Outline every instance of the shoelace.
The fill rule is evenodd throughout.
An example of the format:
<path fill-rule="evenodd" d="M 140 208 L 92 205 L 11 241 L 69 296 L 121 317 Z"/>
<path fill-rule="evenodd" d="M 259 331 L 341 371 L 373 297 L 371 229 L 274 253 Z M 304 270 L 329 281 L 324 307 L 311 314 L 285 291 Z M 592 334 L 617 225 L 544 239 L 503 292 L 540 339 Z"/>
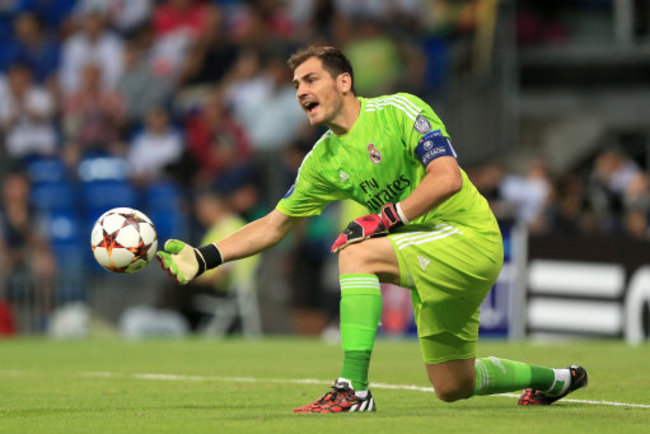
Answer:
<path fill-rule="evenodd" d="M 317 402 L 318 403 L 326 402 L 329 401 L 333 401 L 337 398 L 339 394 L 346 394 L 351 393 L 349 389 L 345 388 L 337 388 L 335 384 L 334 386 L 331 387 L 331 391 L 324 394 Z"/>

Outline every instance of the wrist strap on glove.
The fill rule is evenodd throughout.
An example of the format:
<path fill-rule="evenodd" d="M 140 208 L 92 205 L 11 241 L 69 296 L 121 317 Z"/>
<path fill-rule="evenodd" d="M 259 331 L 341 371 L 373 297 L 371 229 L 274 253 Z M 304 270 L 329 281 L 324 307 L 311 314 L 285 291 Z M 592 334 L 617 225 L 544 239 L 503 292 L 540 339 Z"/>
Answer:
<path fill-rule="evenodd" d="M 194 251 L 199 267 L 198 271 L 197 276 L 201 274 L 207 270 L 217 267 L 223 263 L 223 259 L 221 253 L 215 244 L 212 243 L 205 246 L 199 248 L 195 248 Z"/>
<path fill-rule="evenodd" d="M 395 204 L 388 203 L 382 207 L 380 215 L 385 226 L 387 230 L 388 229 L 401 226 L 409 223 L 401 210 L 399 203 Z"/>

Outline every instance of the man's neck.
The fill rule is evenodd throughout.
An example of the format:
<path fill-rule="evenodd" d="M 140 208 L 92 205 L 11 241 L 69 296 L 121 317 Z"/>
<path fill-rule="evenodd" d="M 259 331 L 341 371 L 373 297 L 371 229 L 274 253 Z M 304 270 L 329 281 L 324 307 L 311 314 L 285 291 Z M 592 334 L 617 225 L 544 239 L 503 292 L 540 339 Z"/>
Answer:
<path fill-rule="evenodd" d="M 326 125 L 337 135 L 343 135 L 350 131 L 356 122 L 360 115 L 361 103 L 353 94 L 345 98 L 340 112 L 336 118 Z"/>

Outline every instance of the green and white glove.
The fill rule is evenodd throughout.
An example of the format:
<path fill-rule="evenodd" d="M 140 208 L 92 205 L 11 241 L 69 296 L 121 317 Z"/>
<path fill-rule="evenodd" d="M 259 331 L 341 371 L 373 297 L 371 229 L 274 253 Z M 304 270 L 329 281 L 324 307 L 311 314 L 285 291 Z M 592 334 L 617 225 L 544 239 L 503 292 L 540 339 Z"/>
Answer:
<path fill-rule="evenodd" d="M 210 244 L 196 249 L 183 241 L 172 239 L 166 241 L 163 247 L 164 251 L 158 251 L 156 255 L 160 263 L 163 270 L 165 271 L 181 285 L 185 285 L 200 275 L 205 271 L 219 266 L 223 261 L 221 254 L 215 244 Z"/>

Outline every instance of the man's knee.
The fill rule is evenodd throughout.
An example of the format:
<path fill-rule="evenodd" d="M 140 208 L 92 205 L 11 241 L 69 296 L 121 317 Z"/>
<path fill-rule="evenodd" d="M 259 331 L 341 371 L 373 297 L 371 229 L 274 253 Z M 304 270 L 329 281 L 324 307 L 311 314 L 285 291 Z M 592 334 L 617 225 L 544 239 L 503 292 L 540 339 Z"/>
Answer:
<path fill-rule="evenodd" d="M 368 249 L 364 248 L 363 242 L 348 245 L 339 252 L 339 264 L 343 265 L 344 264 L 358 266 L 364 265 L 367 261 Z"/>
<path fill-rule="evenodd" d="M 393 283 L 398 283 L 400 274 L 398 261 L 391 243 L 388 238 L 384 237 L 366 239 L 360 242 L 351 244 L 342 249 L 339 253 L 339 269 L 341 274 L 358 273 L 376 274 L 382 282 Z"/>
<path fill-rule="evenodd" d="M 469 398 L 473 395 L 474 385 L 474 380 L 470 378 L 448 382 L 446 382 L 437 385 L 433 384 L 436 396 L 442 401 L 447 402 L 452 402 Z"/>
<path fill-rule="evenodd" d="M 372 273 L 372 261 L 370 261 L 368 248 L 364 246 L 363 242 L 351 244 L 342 249 L 339 253 L 339 267 L 341 270 L 345 269 L 349 270 L 348 272 L 366 273 L 367 272 Z"/>

